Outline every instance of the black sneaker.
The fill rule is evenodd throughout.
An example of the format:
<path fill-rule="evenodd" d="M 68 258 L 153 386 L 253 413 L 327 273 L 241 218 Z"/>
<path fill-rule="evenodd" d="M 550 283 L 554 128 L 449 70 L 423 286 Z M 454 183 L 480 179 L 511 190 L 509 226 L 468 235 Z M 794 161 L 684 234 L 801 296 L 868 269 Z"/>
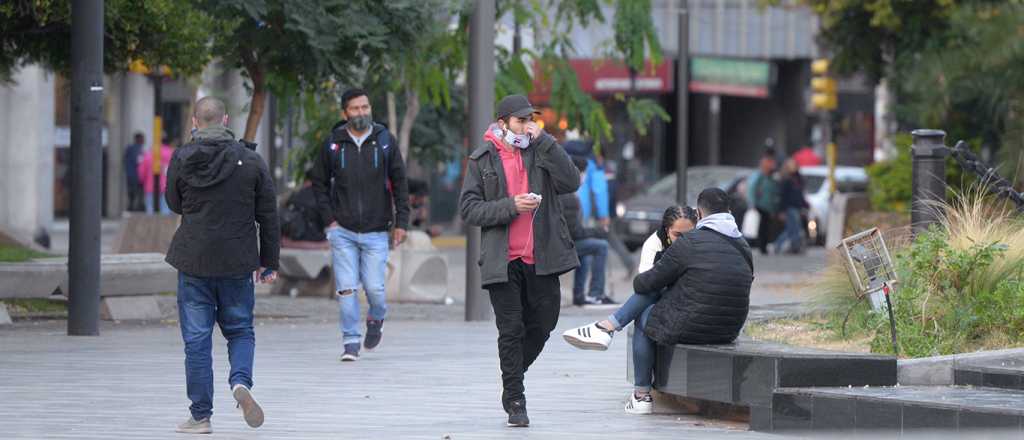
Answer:
<path fill-rule="evenodd" d="M 340 359 L 343 362 L 351 362 L 359 360 L 359 343 L 350 343 L 344 345 L 344 352 Z"/>
<path fill-rule="evenodd" d="M 366 336 L 364 342 L 364 347 L 368 350 L 372 350 L 378 346 L 382 338 L 382 330 L 383 320 L 367 320 L 366 324 L 367 328 Z"/>
<path fill-rule="evenodd" d="M 617 305 L 618 303 L 609 297 L 605 296 L 601 298 L 600 303 L 600 304 L 605 305 Z"/>
<path fill-rule="evenodd" d="M 530 422 L 527 413 L 525 400 L 516 400 L 508 403 L 507 408 L 508 416 L 507 427 L 528 427 Z"/>

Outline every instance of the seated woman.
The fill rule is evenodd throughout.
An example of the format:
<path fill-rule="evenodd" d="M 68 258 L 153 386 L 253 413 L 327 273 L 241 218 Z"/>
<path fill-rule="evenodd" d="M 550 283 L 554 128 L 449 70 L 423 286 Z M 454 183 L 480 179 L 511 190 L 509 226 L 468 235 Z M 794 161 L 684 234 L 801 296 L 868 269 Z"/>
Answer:
<path fill-rule="evenodd" d="M 616 331 L 620 331 L 639 317 L 642 312 L 660 299 L 662 291 L 633 294 L 617 311 L 604 320 L 568 330 L 562 336 L 567 342 L 575 347 L 586 350 L 607 350 Z M 671 206 L 664 212 L 661 225 L 643 244 L 637 273 L 642 273 L 651 269 L 671 243 L 684 233 L 693 229 L 698 220 L 696 210 L 689 207 Z"/>

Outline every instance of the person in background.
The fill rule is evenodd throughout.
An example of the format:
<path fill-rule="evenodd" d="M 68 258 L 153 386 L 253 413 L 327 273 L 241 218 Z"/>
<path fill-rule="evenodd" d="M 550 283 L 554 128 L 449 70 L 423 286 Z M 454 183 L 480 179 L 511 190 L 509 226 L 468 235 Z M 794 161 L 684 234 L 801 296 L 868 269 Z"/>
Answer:
<path fill-rule="evenodd" d="M 775 150 L 771 148 L 766 148 L 763 153 L 759 165 L 759 169 L 748 178 L 747 197 L 750 205 L 758 211 L 760 218 L 757 241 L 762 254 L 768 255 L 768 247 L 774 231 L 775 220 L 779 210 L 779 191 L 778 184 L 774 178 L 774 174 L 776 166 Z"/>
<path fill-rule="evenodd" d="M 136 132 L 133 139 L 133 143 L 125 146 L 122 160 L 125 177 L 125 181 L 127 196 L 127 211 L 143 211 L 145 206 L 144 198 L 144 190 L 139 173 L 139 167 L 143 153 L 143 149 L 145 145 L 145 135 L 141 132 Z"/>
<path fill-rule="evenodd" d="M 166 201 L 165 193 L 166 193 L 168 170 L 172 156 L 174 152 L 174 148 L 170 146 L 168 140 L 165 136 L 161 142 L 160 153 L 160 184 L 157 190 L 154 180 L 153 163 L 153 155 L 151 149 L 145 151 L 137 169 L 140 182 L 144 189 L 144 198 L 145 212 L 148 214 L 154 214 L 157 208 L 154 205 L 154 191 L 159 191 L 159 214 L 167 215 L 171 213 Z"/>
<path fill-rule="evenodd" d="M 780 214 L 784 216 L 784 229 L 772 246 L 773 253 L 781 253 L 787 250 L 791 253 L 799 253 L 803 251 L 802 240 L 804 230 L 801 219 L 801 212 L 809 207 L 804 195 L 804 185 L 802 177 L 799 172 L 799 168 L 795 159 L 791 158 L 784 163 L 782 170 Z"/>
<path fill-rule="evenodd" d="M 559 196 L 563 207 L 563 215 L 569 228 L 570 237 L 574 240 L 580 263 L 574 274 L 573 295 L 573 305 L 582 306 L 589 304 L 602 304 L 605 300 L 605 285 L 607 265 L 608 243 L 605 238 L 608 234 L 604 228 L 588 228 L 583 225 L 578 192 Z M 573 163 L 580 171 L 582 180 L 586 180 L 585 175 L 588 163 L 582 156 L 571 156 Z M 587 275 L 590 275 L 590 290 L 586 289 Z"/>

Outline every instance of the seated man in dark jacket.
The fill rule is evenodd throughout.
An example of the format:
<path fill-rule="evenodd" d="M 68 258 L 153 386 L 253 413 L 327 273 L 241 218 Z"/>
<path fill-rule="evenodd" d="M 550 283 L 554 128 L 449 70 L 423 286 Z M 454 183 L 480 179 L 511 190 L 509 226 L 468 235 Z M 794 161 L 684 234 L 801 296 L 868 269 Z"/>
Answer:
<path fill-rule="evenodd" d="M 607 231 L 601 228 L 584 228 L 580 201 L 577 192 L 559 196 L 563 209 L 563 215 L 580 260 L 580 265 L 576 270 L 574 275 L 573 296 L 573 305 L 582 306 L 588 304 L 599 304 L 614 303 L 611 299 L 605 296 L 606 265 L 608 252 Z M 581 181 L 587 166 L 587 161 L 585 157 L 577 156 L 571 156 L 573 163 L 581 173 Z M 589 294 L 585 296 L 587 272 L 591 274 Z"/>
<path fill-rule="evenodd" d="M 695 229 L 684 234 L 669 247 L 652 269 L 637 276 L 634 280 L 635 292 L 653 292 L 668 287 L 659 301 L 644 311 L 637 323 L 633 338 L 633 356 L 635 380 L 635 390 L 627 403 L 626 411 L 635 414 L 650 414 L 653 402 L 650 393 L 652 383 L 656 344 L 722 344 L 734 341 L 746 320 L 753 274 L 751 251 L 738 228 L 730 211 L 729 196 L 722 189 L 710 188 L 701 192 L 698 198 L 698 211 L 700 218 Z"/>

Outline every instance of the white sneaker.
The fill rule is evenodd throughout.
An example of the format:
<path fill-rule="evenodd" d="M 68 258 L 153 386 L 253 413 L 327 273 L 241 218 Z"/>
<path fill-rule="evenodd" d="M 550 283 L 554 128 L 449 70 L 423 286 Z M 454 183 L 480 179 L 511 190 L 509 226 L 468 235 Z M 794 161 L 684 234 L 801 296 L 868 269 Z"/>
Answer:
<path fill-rule="evenodd" d="M 249 389 L 245 386 L 241 384 L 236 384 L 232 389 L 233 396 L 237 402 L 237 406 L 242 410 L 244 419 L 249 426 L 253 428 L 259 428 L 264 422 L 264 414 L 262 408 L 255 399 Z"/>
<path fill-rule="evenodd" d="M 630 414 L 641 415 L 648 415 L 653 414 L 653 399 L 649 393 L 637 400 L 635 393 L 631 392 L 628 400 L 625 406 L 625 412 Z"/>
<path fill-rule="evenodd" d="M 612 340 L 612 334 L 598 327 L 595 322 L 587 325 L 568 330 L 563 333 L 563 337 L 567 342 L 575 347 L 586 350 L 598 350 L 602 351 L 607 350 Z"/>

